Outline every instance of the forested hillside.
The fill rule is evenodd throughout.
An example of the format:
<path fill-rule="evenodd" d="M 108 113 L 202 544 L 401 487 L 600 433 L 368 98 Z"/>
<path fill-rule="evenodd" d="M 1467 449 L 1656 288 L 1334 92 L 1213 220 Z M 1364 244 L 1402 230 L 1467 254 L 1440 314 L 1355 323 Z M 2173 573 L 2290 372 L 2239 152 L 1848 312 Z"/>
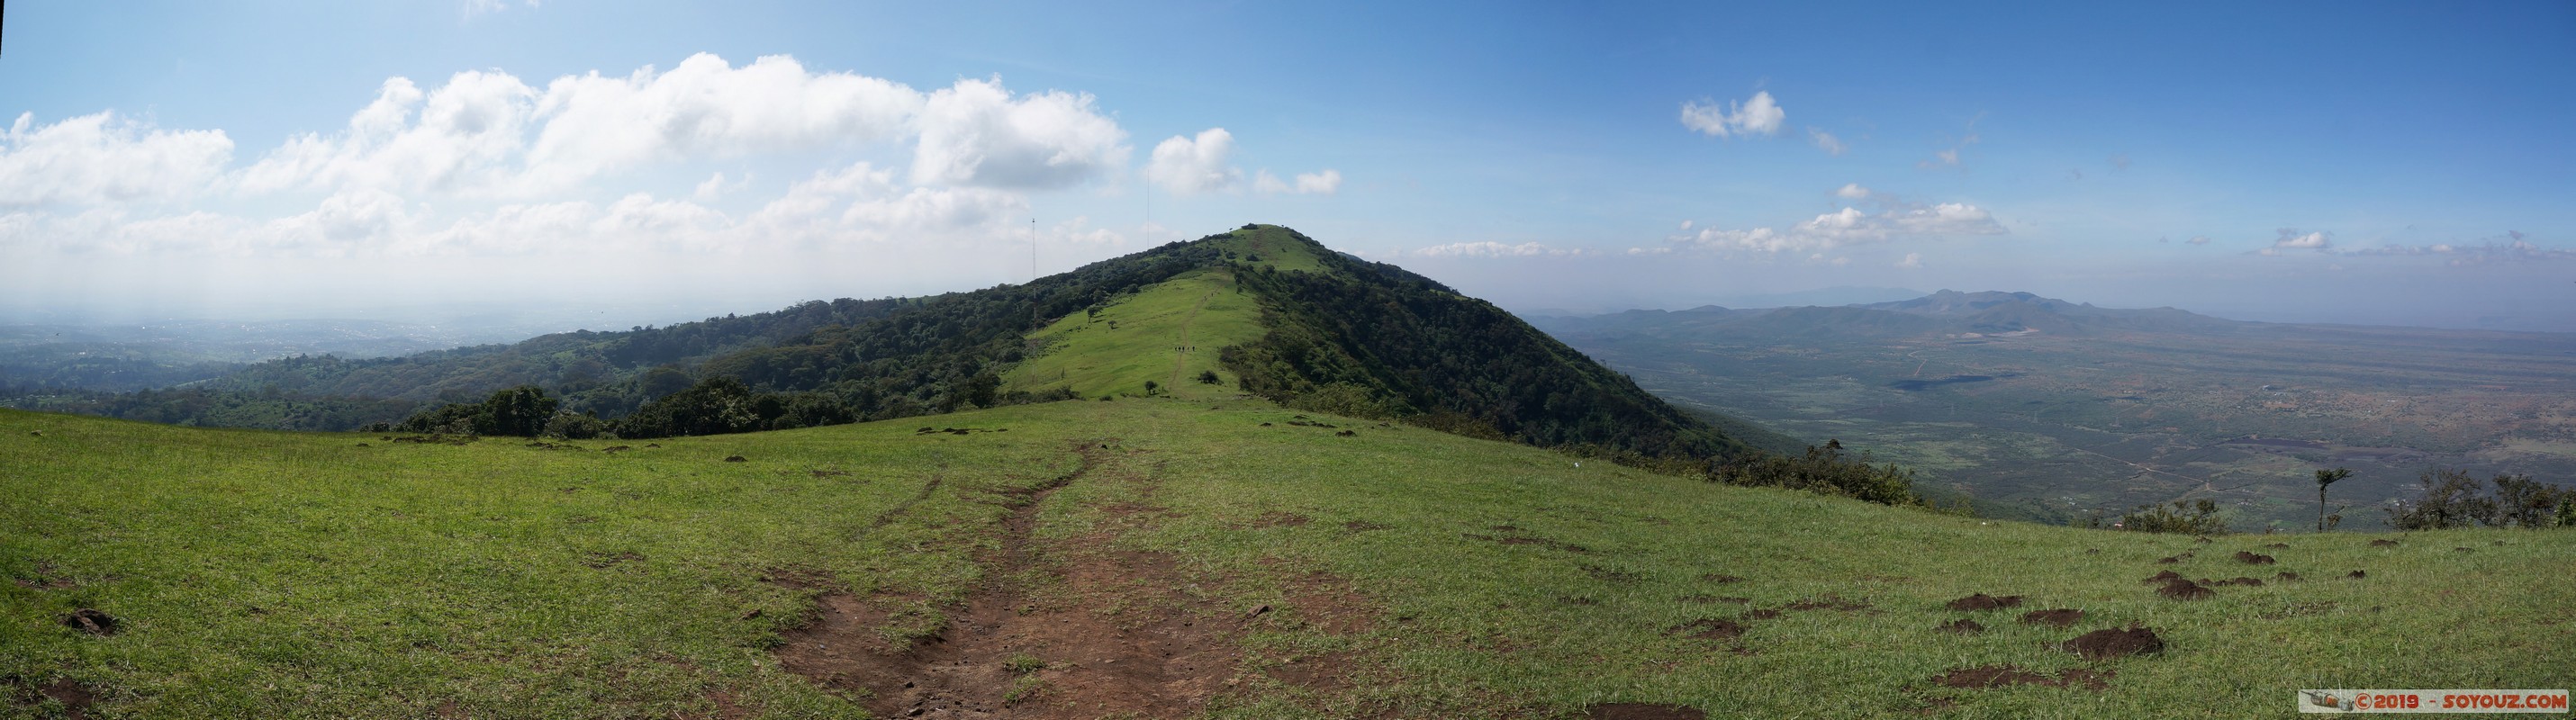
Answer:
<path fill-rule="evenodd" d="M 1213 350 L 1237 390 L 1296 406 L 1414 423 L 1460 433 L 1643 458 L 1703 462 L 1794 443 L 1768 435 L 1751 444 L 1661 400 L 1498 308 L 1400 268 L 1343 256 L 1286 227 L 1248 225 L 1238 230 L 1119 257 L 1027 283 L 921 298 L 811 302 L 779 311 L 654 328 L 549 335 L 522 342 L 366 360 L 306 356 L 258 364 L 184 390 L 148 394 L 63 396 L 34 406 L 177 423 L 342 430 L 372 423 L 418 431 L 489 431 L 499 427 L 582 436 L 665 437 L 818 426 L 1077 397 L 1075 384 L 1007 373 L 1030 358 L 1058 350 L 1067 336 L 1046 334 L 1061 318 L 1090 318 L 1188 274 L 1197 298 L 1226 289 L 1258 306 L 1258 329 L 1245 303 L 1223 304 L 1236 331 Z M 557 420 L 499 422 L 542 396 Z M 1178 377 L 1106 394 L 1165 395 Z M 1115 338 L 1114 319 L 1091 337 Z M 1749 435 L 1761 431 L 1720 418 Z M 1224 382 L 1209 371 L 1198 382 Z"/>

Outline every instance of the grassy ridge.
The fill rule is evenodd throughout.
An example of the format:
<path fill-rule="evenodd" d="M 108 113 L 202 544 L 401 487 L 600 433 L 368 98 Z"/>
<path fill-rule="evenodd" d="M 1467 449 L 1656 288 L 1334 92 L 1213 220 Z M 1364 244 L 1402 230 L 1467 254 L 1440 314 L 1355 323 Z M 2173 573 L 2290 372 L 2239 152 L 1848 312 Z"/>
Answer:
<path fill-rule="evenodd" d="M 1258 340 L 1263 333 L 1257 301 L 1240 292 L 1229 268 L 1207 268 L 1152 286 L 1105 306 L 1098 314 L 1072 313 L 1029 336 L 1046 348 L 1003 375 L 1007 388 L 1036 391 L 1064 387 L 1085 398 L 1122 394 L 1143 395 L 1145 381 L 1157 382 L 1161 391 L 1182 398 L 1232 397 L 1234 377 L 1217 363 L 1218 348 Z M 1216 371 L 1225 382 L 1216 386 L 1196 381 L 1202 371 Z"/>
<path fill-rule="evenodd" d="M 1122 450 L 1039 505 L 1035 538 L 1171 554 L 1213 618 L 1277 606 L 1241 638 L 1243 678 L 1206 707 L 1213 716 L 1569 717 L 1589 703 L 1626 700 L 1688 704 L 1718 717 L 1905 716 L 1944 700 L 1959 717 L 2288 714 L 2290 689 L 2305 687 L 2563 687 L 2576 656 L 2575 593 L 2562 575 L 2576 532 L 2460 531 L 2407 535 L 2393 548 L 2359 535 L 2230 536 L 2212 542 L 1962 519 L 1795 493 L 1704 484 L 1415 428 L 1316 416 L 1337 429 L 1290 425 L 1296 414 L 1260 402 L 1131 400 L 1012 407 L 937 417 L 934 425 L 1009 431 L 918 434 L 921 420 L 664 441 L 621 453 L 537 449 L 495 439 L 464 446 L 389 444 L 373 436 L 189 429 L 0 411 L 1 574 L 0 677 L 79 679 L 100 694 L 99 711 L 147 716 L 628 716 L 863 717 L 860 707 L 781 670 L 764 648 L 801 618 L 817 592 L 762 581 L 804 572 L 828 587 L 904 600 L 886 634 L 938 626 L 979 579 L 1005 510 L 996 493 L 1038 485 L 1074 467 L 1073 443 L 1110 441 Z M 1998 662 L 2044 672 L 2081 668 L 2115 672 L 2107 690 L 1934 688 L 1928 678 L 1952 668 Z M 2171 646 L 2162 656 L 2091 662 L 2043 645 L 2129 622 L 2153 627 Z M 1313 576 L 1353 589 L 1368 612 L 1356 631 L 1324 632 L 1289 589 Z M 2209 601 L 2166 601 L 2138 580 L 2163 569 L 2214 579 L 2297 571 L 2306 581 L 2220 589 Z M 2015 624 L 2015 611 L 1954 613 L 1941 604 L 1972 592 L 2029 596 L 2027 608 L 2080 608 L 2089 617 L 2067 630 Z M 1351 683 L 1303 690 L 1259 679 L 1292 658 L 1347 670 Z M 98 607 L 125 621 L 123 633 L 92 638 L 56 624 L 75 607 Z M 1665 630 L 1698 619 L 1740 619 L 1748 632 L 1732 642 L 1674 637 Z M 1760 621 L 1744 614 L 1829 597 L 1864 607 L 1798 610 Z M 1965 616 L 1992 630 L 1963 638 L 1930 629 Z M 2279 565 L 2247 566 L 2228 559 L 2238 549 L 2274 555 Z"/>

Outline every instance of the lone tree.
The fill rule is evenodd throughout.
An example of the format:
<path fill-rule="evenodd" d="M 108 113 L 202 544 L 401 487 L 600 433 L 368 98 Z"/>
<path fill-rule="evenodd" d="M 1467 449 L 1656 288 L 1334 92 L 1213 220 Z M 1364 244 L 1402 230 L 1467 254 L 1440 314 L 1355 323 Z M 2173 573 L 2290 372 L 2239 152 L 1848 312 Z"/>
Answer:
<path fill-rule="evenodd" d="M 2336 482 L 2350 477 L 2353 473 L 2348 469 L 2339 467 L 2333 470 L 2316 470 L 2314 476 L 2319 488 L 2319 516 L 2317 528 L 2320 533 L 2326 530 L 2326 495 L 2328 486 Z"/>

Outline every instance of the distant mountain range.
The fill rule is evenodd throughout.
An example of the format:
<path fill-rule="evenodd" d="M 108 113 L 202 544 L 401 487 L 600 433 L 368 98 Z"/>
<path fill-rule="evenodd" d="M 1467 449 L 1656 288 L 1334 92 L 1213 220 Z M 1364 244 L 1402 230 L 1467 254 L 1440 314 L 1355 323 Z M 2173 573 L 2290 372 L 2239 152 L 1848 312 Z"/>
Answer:
<path fill-rule="evenodd" d="M 1637 310 L 1585 318 L 1532 316 L 1533 324 L 1551 331 L 1575 328 L 1668 331 L 1734 331 L 1788 338 L 1957 336 L 1962 337 L 2040 333 L 2083 335 L 2108 332 L 2239 332 L 2259 324 L 2213 318 L 2173 308 L 2133 309 L 2104 308 L 2021 292 L 1943 290 L 1911 299 L 1863 304 L 1740 309 L 1711 305 L 1681 311 Z"/>

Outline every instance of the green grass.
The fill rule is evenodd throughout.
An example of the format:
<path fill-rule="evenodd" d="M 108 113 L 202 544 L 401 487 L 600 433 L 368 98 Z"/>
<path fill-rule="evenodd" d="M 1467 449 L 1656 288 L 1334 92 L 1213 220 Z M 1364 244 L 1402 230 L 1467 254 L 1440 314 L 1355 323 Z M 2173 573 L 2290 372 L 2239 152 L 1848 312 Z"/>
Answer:
<path fill-rule="evenodd" d="M 1325 272 L 1312 247 L 1293 238 L 1289 229 L 1274 225 L 1256 225 L 1249 229 L 1238 229 L 1225 234 L 1224 239 L 1216 241 L 1214 245 L 1235 254 L 1234 261 L 1258 265 L 1265 265 L 1284 271 Z"/>
<path fill-rule="evenodd" d="M 1105 307 L 1097 316 L 1076 312 L 1030 335 L 1045 350 L 1005 373 L 1007 387 L 1032 390 L 1068 387 L 1085 399 L 1111 395 L 1144 395 L 1147 380 L 1158 384 L 1157 394 L 1189 399 L 1233 398 L 1236 376 L 1218 366 L 1217 351 L 1222 347 L 1256 341 L 1263 335 L 1257 300 L 1240 292 L 1229 270 L 1214 268 L 1195 271 L 1143 289 Z M 1199 374 L 1215 371 L 1223 382 L 1212 385 L 1199 382 Z"/>
<path fill-rule="evenodd" d="M 1257 680 L 1230 686 L 1207 710 L 1216 717 L 1576 717 L 1589 702 L 1687 703 L 1718 717 L 1908 716 L 1942 698 L 1951 717 L 2288 715 L 2293 688 L 2562 688 L 2576 659 L 2576 591 L 2564 578 L 2576 531 L 2452 531 L 2406 535 L 2398 547 L 2368 548 L 2372 535 L 2224 536 L 2212 543 L 1951 517 L 1788 492 L 1711 485 L 1414 428 L 1319 416 L 1338 430 L 1287 425 L 1294 412 L 1259 403 L 1135 400 L 1021 406 L 895 422 L 674 441 L 617 454 L 536 449 L 498 438 L 463 446 L 388 444 L 372 436 L 193 429 L 0 411 L 0 635 L 0 678 L 76 679 L 99 692 L 95 715 L 150 717 L 715 717 L 864 717 L 860 708 L 780 669 L 765 649 L 820 593 L 762 581 L 777 570 L 809 572 L 851 592 L 912 599 L 903 627 L 934 627 L 978 581 L 1007 511 L 996 493 L 1038 485 L 1076 466 L 1072 442 L 1110 440 L 1120 451 L 1039 505 L 1035 541 L 1171 553 L 1212 617 L 1273 605 L 1241 640 L 1246 673 L 1296 660 L 1347 665 L 1354 681 L 1318 692 Z M 2116 671 L 2108 690 L 1934 688 L 1928 679 L 1949 668 L 1992 663 Z M 1697 595 L 1745 597 L 1759 609 L 1830 595 L 1867 602 L 1868 609 L 1790 611 L 1729 644 L 1670 637 L 1663 630 L 1699 618 L 1738 618 L 1745 606 L 1691 602 Z M 1366 600 L 1365 630 L 1336 636 L 1314 626 L 1289 589 L 1314 572 L 1347 584 Z M 2171 646 L 2161 655 L 2091 663 L 2043 645 L 2130 622 L 2154 628 Z M 2138 580 L 2168 567 L 2194 578 L 2302 573 L 2304 582 L 2225 588 L 2205 602 L 2165 601 Z M 1941 604 L 1972 592 L 2029 596 L 2027 609 L 2073 607 L 2089 616 L 2066 631 L 2016 624 L 2014 611 L 1957 614 Z M 56 622 L 78 607 L 102 608 L 126 623 L 114 637 L 87 637 Z M 1992 630 L 1967 638 L 1930 631 L 1953 617 L 1975 617 Z M 2236 549 L 2275 555 L 2276 567 L 2233 563 Z M 1586 549 L 1495 542 L 1470 536 L 1541 538 Z M 1009 431 L 916 434 L 921 425 Z M 2153 561 L 2187 550 L 2198 556 L 2175 566 Z M 0 702 L 0 715 L 39 711 Z"/>

